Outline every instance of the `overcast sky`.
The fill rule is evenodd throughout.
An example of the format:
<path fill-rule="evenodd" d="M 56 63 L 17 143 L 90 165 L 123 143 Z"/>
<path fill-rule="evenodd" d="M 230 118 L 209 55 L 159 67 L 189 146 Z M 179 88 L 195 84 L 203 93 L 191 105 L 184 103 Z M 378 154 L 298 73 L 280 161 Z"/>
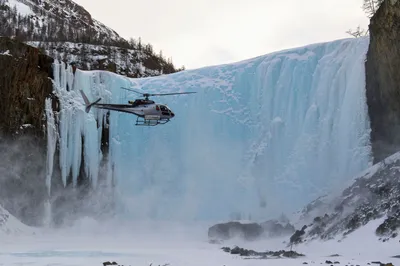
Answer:
<path fill-rule="evenodd" d="M 213 0 L 78 0 L 74 0 L 89 11 L 94 18 L 117 31 L 121 36 L 127 38 L 131 37 L 136 38 L 141 37 L 144 43 L 151 43 L 156 51 L 162 50 L 165 57 L 172 57 L 173 63 L 177 66 L 185 65 L 187 69 L 238 61 L 280 50 L 318 42 L 322 42 L 349 37 L 345 32 L 348 28 L 355 28 L 359 25 L 366 28 L 369 24 L 361 8 L 362 0 Z"/>

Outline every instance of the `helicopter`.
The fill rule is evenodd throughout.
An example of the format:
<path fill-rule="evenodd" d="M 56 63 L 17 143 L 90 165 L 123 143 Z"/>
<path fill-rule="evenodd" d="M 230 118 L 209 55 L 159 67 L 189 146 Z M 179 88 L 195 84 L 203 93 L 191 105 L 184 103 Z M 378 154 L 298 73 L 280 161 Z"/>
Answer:
<path fill-rule="evenodd" d="M 133 114 L 137 116 L 136 124 L 134 125 L 141 126 L 155 126 L 161 124 L 165 124 L 169 122 L 175 115 L 172 111 L 167 105 L 154 102 L 154 101 L 149 99 L 150 96 L 162 96 L 171 95 L 188 94 L 197 93 L 195 92 L 169 93 L 160 93 L 156 94 L 146 93 L 142 93 L 135 90 L 121 87 L 123 89 L 142 95 L 145 99 L 136 99 L 133 101 L 129 100 L 127 104 L 106 104 L 98 103 L 101 101 L 101 97 L 95 101 L 90 103 L 85 93 L 81 90 L 80 91 L 86 107 L 85 108 L 86 113 L 89 113 L 91 107 Z"/>

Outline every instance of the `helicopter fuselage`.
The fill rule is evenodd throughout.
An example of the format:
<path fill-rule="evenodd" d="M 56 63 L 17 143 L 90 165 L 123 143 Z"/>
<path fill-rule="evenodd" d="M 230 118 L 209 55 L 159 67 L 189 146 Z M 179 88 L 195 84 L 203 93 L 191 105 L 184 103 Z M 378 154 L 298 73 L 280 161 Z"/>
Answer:
<path fill-rule="evenodd" d="M 166 105 L 157 103 L 143 104 L 136 105 L 130 104 L 100 104 L 96 103 L 95 107 L 102 109 L 117 111 L 121 112 L 134 114 L 147 120 L 168 120 L 174 117 L 176 115 Z"/>

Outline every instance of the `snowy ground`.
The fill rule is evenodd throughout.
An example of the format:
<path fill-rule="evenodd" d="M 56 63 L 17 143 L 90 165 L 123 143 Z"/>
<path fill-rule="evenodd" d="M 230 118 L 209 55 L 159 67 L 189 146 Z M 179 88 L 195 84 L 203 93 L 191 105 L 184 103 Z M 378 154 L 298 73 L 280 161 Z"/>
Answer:
<path fill-rule="evenodd" d="M 32 266 L 41 265 L 63 266 L 102 265 L 106 261 L 115 261 L 122 265 L 163 265 L 168 264 L 172 266 L 236 265 L 302 265 L 306 263 L 311 264 L 325 264 L 327 260 L 336 261 L 343 265 L 372 265 L 373 260 L 397 265 L 398 259 L 391 257 L 400 254 L 399 243 L 398 239 L 383 243 L 378 241 L 371 233 L 380 221 L 374 221 L 341 242 L 334 241 L 322 244 L 318 242 L 293 249 L 307 256 L 297 259 L 270 259 L 267 264 L 265 260 L 253 259 L 246 259 L 223 252 L 220 248 L 224 246 L 238 246 L 259 251 L 286 249 L 281 239 L 253 242 L 246 242 L 235 240 L 222 244 L 209 244 L 203 226 L 181 227 L 175 227 L 161 226 L 154 224 L 143 226 L 132 223 L 128 231 L 126 225 L 121 225 L 112 229 L 106 226 L 102 228 L 89 223 L 67 231 L 49 232 L 39 232 L 34 236 L 28 236 L 0 235 L 0 265 L 28 265 Z M 339 254 L 338 258 L 329 256 L 334 254 Z"/>

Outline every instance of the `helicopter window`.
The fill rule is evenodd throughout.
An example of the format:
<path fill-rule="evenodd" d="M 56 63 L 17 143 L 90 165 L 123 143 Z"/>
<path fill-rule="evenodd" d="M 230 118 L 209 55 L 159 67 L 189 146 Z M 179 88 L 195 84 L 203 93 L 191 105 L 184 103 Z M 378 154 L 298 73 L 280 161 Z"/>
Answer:
<path fill-rule="evenodd" d="M 168 110 L 165 106 L 161 105 L 160 107 L 161 111 L 167 112 Z"/>
<path fill-rule="evenodd" d="M 160 109 L 160 108 L 157 104 L 156 106 L 156 110 L 159 111 Z"/>

